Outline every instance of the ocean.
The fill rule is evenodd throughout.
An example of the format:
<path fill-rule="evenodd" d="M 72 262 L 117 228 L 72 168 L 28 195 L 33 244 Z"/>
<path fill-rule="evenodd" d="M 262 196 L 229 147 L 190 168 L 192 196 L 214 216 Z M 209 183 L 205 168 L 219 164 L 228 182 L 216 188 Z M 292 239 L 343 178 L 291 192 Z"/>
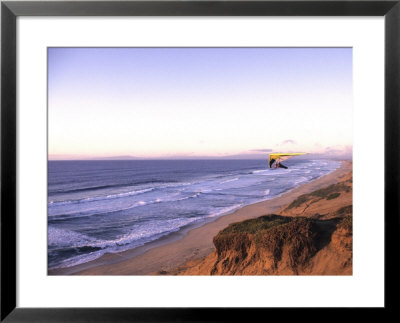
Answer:
<path fill-rule="evenodd" d="M 200 225 L 249 204 L 273 198 L 298 186 L 331 172 L 340 167 L 340 162 L 329 160 L 311 160 L 295 158 L 283 162 L 290 169 L 268 169 L 267 160 L 160 160 L 48 161 L 48 269 L 68 267 L 93 260 L 106 253 L 122 251 L 144 245 L 191 225 Z"/>

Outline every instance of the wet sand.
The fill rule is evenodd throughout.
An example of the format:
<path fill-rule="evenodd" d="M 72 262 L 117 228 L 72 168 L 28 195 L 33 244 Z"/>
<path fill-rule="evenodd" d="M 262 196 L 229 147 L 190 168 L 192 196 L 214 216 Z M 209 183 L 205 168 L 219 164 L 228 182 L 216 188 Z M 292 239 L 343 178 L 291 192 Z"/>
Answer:
<path fill-rule="evenodd" d="M 49 275 L 68 275 L 72 274 L 81 275 L 151 275 L 158 273 L 167 272 L 192 260 L 203 258 L 209 254 L 214 250 L 213 237 L 221 230 L 232 223 L 276 212 L 294 200 L 299 196 L 327 186 L 336 183 L 352 169 L 352 163 L 347 161 L 343 161 L 341 167 L 333 172 L 296 188 L 273 199 L 260 202 L 243 207 L 230 214 L 221 217 L 212 222 L 199 227 L 189 227 L 178 233 L 173 234 L 148 245 L 119 253 L 107 254 L 93 261 L 80 265 L 67 268 L 53 270 L 49 271 Z"/>

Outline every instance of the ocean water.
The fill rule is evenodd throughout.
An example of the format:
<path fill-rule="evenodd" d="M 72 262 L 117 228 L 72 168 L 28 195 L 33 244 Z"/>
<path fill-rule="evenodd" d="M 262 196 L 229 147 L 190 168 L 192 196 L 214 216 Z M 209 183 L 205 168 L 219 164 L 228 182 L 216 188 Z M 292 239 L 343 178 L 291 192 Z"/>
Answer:
<path fill-rule="evenodd" d="M 266 160 L 156 160 L 102 161 L 48 161 L 48 265 L 50 269 L 76 265 L 95 259 L 108 252 L 117 252 L 143 245 L 193 224 L 200 224 L 231 212 L 245 205 L 272 198 L 285 192 L 337 169 L 340 165 L 339 161 L 323 160 L 290 159 L 284 163 L 289 169 L 268 169 Z"/>

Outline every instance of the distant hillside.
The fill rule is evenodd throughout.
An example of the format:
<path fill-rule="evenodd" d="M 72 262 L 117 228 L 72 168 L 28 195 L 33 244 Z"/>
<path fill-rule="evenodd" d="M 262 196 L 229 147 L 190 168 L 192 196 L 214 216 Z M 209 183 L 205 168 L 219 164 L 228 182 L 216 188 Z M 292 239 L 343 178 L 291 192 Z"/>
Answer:
<path fill-rule="evenodd" d="M 142 159 L 144 158 L 140 158 L 128 155 L 124 155 L 122 156 L 118 156 L 104 157 L 92 158 L 92 160 L 135 160 Z"/>

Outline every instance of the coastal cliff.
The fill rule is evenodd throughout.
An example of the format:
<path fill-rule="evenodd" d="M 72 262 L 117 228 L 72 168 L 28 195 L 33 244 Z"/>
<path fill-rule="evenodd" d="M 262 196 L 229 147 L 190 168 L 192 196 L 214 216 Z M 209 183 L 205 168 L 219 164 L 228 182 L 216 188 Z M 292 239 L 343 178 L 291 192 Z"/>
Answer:
<path fill-rule="evenodd" d="M 213 240 L 215 250 L 204 259 L 190 261 L 169 274 L 188 275 L 352 275 L 352 174 L 349 173 L 341 177 L 337 183 L 307 194 L 301 195 L 291 203 L 284 207 L 276 214 L 271 214 L 248 220 L 231 224 L 216 235 Z"/>

